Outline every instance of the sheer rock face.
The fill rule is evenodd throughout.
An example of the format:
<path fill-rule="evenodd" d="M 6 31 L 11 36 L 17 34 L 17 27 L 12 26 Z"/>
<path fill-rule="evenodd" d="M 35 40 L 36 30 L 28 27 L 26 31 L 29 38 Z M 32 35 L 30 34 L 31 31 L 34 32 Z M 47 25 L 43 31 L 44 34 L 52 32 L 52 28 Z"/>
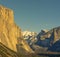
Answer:
<path fill-rule="evenodd" d="M 0 5 L 0 19 L 2 19 L 6 21 L 7 23 L 12 24 L 13 22 L 13 18 L 14 20 L 13 15 L 13 11 L 12 10 L 7 8 Z"/>
<path fill-rule="evenodd" d="M 32 52 L 32 50 L 26 42 L 22 37 L 21 29 L 14 23 L 14 19 L 13 12 L 12 10 L 2 6 L 0 6 L 0 42 L 2 43 L 7 47 L 15 51 L 17 51 L 17 45 L 20 46 L 20 43 L 19 45 L 18 41 L 24 46 L 22 46 L 26 51 L 31 52 Z M 18 39 L 19 37 L 19 41 Z M 21 41 L 21 39 L 22 39 L 22 40 Z M 20 48 L 19 49 L 20 51 Z"/>
<path fill-rule="evenodd" d="M 13 11 L 10 9 L 6 8 L 2 6 L 0 6 L 0 42 L 4 44 L 6 46 L 15 51 L 17 51 L 16 48 L 17 41 L 17 37 L 20 37 L 21 35 L 21 29 L 19 29 L 19 27 L 15 24 L 13 19 L 14 19 L 13 15 Z"/>

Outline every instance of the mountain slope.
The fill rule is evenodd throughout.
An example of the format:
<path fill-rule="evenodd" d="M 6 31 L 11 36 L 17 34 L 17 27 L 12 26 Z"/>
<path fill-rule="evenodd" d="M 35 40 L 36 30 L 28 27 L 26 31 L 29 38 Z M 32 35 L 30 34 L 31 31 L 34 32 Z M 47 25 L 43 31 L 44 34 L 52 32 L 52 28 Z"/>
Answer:
<path fill-rule="evenodd" d="M 44 33 L 37 38 L 39 40 L 35 43 L 38 45 L 43 47 L 47 47 L 49 50 L 53 51 L 54 49 L 55 52 L 59 50 L 60 50 L 59 47 L 60 40 L 59 42 L 60 38 L 60 26 L 55 28 L 54 28 L 49 31 L 45 33 Z"/>
<path fill-rule="evenodd" d="M 8 48 L 0 42 L 0 57 L 19 57 L 19 55 L 15 52 L 12 50 Z"/>
<path fill-rule="evenodd" d="M 35 42 L 36 42 L 37 38 L 36 37 L 37 33 L 29 31 L 26 31 L 22 32 L 23 37 L 27 42 L 30 46 L 31 45 Z"/>
<path fill-rule="evenodd" d="M 30 47 L 26 41 L 22 38 L 18 38 L 18 40 L 17 49 L 19 53 L 25 53 L 23 54 L 28 53 L 34 53 L 34 52 Z"/>
<path fill-rule="evenodd" d="M 48 48 L 49 51 L 58 52 L 60 52 L 60 40 L 56 41 L 53 45 Z"/>

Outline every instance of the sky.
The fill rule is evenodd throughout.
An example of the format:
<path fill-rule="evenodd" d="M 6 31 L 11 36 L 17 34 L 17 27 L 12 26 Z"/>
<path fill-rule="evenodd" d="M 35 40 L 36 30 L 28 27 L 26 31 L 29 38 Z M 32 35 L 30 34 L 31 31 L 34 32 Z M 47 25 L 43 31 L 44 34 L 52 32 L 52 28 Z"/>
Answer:
<path fill-rule="evenodd" d="M 49 30 L 55 27 L 56 27 L 60 26 L 60 0 L 0 0 L 0 4 L 9 8 L 13 10 L 14 12 L 14 17 L 15 23 L 23 30 L 21 31 L 26 31 L 26 30 L 30 31 L 39 32 L 43 29 L 48 29 Z"/>

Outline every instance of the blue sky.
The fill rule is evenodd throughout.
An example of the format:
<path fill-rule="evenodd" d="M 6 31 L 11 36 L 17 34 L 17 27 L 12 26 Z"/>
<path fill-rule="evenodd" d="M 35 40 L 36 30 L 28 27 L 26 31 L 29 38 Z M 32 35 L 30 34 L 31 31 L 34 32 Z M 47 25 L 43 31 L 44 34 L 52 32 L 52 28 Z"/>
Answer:
<path fill-rule="evenodd" d="M 14 18 L 15 22 L 22 30 L 23 31 L 27 30 L 37 32 L 39 32 L 43 29 L 51 29 L 51 28 L 60 26 L 60 0 L 0 0 L 0 4 L 12 9 L 14 12 Z"/>

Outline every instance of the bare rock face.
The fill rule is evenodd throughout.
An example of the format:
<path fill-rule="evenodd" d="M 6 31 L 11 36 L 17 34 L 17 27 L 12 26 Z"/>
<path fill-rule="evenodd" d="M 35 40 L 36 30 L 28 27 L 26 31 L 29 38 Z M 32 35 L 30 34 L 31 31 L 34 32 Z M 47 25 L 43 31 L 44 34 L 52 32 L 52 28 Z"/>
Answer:
<path fill-rule="evenodd" d="M 19 55 L 15 52 L 12 50 L 11 50 L 1 43 L 0 44 L 0 57 L 20 57 L 20 55 Z"/>
<path fill-rule="evenodd" d="M 13 12 L 12 10 L 7 8 L 0 5 L 0 42 L 2 43 L 6 46 L 15 51 L 16 51 L 17 38 L 18 37 L 22 36 L 21 35 L 21 29 L 19 29 L 19 27 L 14 23 L 14 19 Z"/>
<path fill-rule="evenodd" d="M 14 19 L 13 12 L 12 10 L 0 5 L 0 42 L 6 46 L 7 47 L 15 51 L 17 51 L 17 45 L 20 46 L 21 46 L 18 42 L 18 40 L 21 44 L 22 42 L 22 45 L 23 49 L 27 51 L 28 52 L 32 52 L 32 50 L 26 42 L 22 37 L 21 29 L 14 23 Z M 18 39 L 19 37 L 19 41 Z M 21 41 L 21 39 L 22 39 L 22 40 Z M 19 49 L 20 51 L 20 48 Z"/>

